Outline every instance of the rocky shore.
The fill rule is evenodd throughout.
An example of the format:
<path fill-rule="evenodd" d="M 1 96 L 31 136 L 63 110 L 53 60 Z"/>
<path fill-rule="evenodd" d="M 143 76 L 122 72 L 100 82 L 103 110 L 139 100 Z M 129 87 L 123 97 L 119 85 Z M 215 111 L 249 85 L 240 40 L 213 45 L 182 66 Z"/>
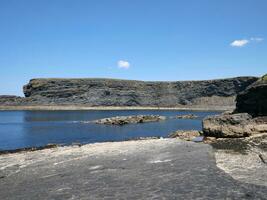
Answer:
<path fill-rule="evenodd" d="M 245 90 L 237 96 L 237 104 L 235 112 L 226 112 L 221 115 L 209 117 L 203 120 L 203 134 L 208 138 L 212 137 L 208 141 L 215 149 L 215 155 L 217 166 L 225 171 L 235 179 L 249 183 L 257 184 L 267 186 L 267 105 L 267 80 L 266 75 L 251 85 Z"/>
<path fill-rule="evenodd" d="M 7 199 L 89 199 L 102 199 L 106 197 L 113 199 L 121 198 L 130 199 L 160 199 L 164 198 L 169 199 L 194 199 L 198 198 L 203 199 L 240 199 L 266 199 L 267 193 L 267 118 L 266 101 L 267 81 L 266 75 L 236 95 L 237 105 L 236 110 L 226 112 L 220 115 L 207 117 L 203 121 L 203 131 L 189 130 L 180 130 L 170 134 L 171 139 L 152 139 L 120 142 L 59 147 L 34 151 L 22 151 L 18 153 L 0 155 L 0 199 Z M 130 123 L 139 123 L 164 120 L 164 117 L 153 115 L 149 116 L 140 115 L 138 116 L 125 116 L 101 119 L 93 122 L 102 124 L 115 125 L 122 125 Z M 192 119 L 197 116 L 185 115 L 174 117 L 180 119 Z M 196 143 L 190 141 L 202 142 Z"/>
<path fill-rule="evenodd" d="M 216 156 L 213 149 L 208 145 L 200 143 L 185 142 L 177 139 L 155 139 L 147 140 L 91 144 L 80 146 L 59 147 L 52 149 L 46 149 L 39 151 L 2 155 L 0 157 L 0 200 L 31 199 L 101 199 L 107 198 L 112 199 L 213 199 L 264 199 L 267 195 L 267 187 L 263 185 L 264 176 L 260 179 L 256 179 L 257 175 L 250 173 L 250 178 L 255 178 L 253 183 L 247 183 L 249 179 L 244 178 L 236 180 L 234 175 L 225 173 L 222 169 L 227 169 L 226 166 L 222 167 L 218 161 L 230 164 L 233 158 L 225 157 L 220 153 L 218 153 L 221 157 Z M 250 167 L 257 166 L 258 174 L 265 173 L 263 164 L 249 161 Z M 244 166 L 247 160 L 243 160 L 242 168 Z M 244 157 L 239 156 L 234 159 L 240 159 Z"/>
<path fill-rule="evenodd" d="M 229 112 L 224 113 L 221 115 L 209 117 L 203 120 L 203 132 L 205 136 L 210 136 L 219 138 L 222 137 L 231 137 L 229 138 L 246 137 L 267 132 L 267 80 L 266 75 L 251 85 L 245 90 L 241 93 L 237 95 L 236 104 L 236 108 L 233 113 Z"/>
<path fill-rule="evenodd" d="M 183 140 L 192 141 L 199 136 L 203 136 L 203 142 L 211 145 L 214 149 L 217 166 L 229 174 L 235 179 L 248 183 L 267 186 L 267 106 L 267 76 L 265 75 L 247 88 L 244 91 L 237 95 L 237 105 L 234 112 L 228 111 L 222 114 L 208 117 L 203 120 L 203 131 L 197 131 L 193 130 L 189 131 L 182 131 L 180 130 L 170 134 L 170 137 L 176 137 Z"/>

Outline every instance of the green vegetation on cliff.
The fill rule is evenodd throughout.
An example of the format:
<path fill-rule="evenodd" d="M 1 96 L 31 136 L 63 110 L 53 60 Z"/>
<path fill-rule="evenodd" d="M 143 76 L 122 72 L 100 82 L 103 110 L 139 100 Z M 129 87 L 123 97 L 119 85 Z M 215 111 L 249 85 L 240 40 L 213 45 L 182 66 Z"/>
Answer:
<path fill-rule="evenodd" d="M 267 74 L 265 74 L 262 78 L 261 80 L 266 81 L 267 81 Z"/>

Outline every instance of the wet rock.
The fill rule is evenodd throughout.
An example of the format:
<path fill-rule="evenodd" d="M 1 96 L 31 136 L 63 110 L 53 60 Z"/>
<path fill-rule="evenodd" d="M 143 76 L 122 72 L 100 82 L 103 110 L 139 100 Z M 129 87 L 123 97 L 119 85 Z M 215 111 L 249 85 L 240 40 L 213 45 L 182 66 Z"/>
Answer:
<path fill-rule="evenodd" d="M 177 138 L 188 141 L 192 141 L 195 138 L 200 136 L 200 134 L 201 136 L 200 131 L 192 130 L 180 130 L 176 131 L 170 134 L 169 137 L 173 138 Z"/>
<path fill-rule="evenodd" d="M 225 114 L 208 117 L 203 120 L 203 132 L 205 136 L 215 137 L 219 138 L 223 138 L 227 137 L 232 138 L 246 137 L 257 134 L 266 133 L 267 131 L 267 118 L 263 117 L 258 119 L 258 118 L 251 119 L 253 118 L 247 113 L 239 113 L 237 114 Z"/>
<path fill-rule="evenodd" d="M 156 115 L 138 115 L 134 116 L 120 116 L 108 118 L 101 119 L 93 121 L 93 122 L 98 124 L 115 125 L 122 125 L 136 123 L 156 122 L 159 121 L 167 119 L 165 118 L 167 117 Z"/>
<path fill-rule="evenodd" d="M 192 114 L 189 114 L 185 115 L 178 115 L 174 117 L 177 119 L 194 119 L 198 117 L 197 115 Z"/>

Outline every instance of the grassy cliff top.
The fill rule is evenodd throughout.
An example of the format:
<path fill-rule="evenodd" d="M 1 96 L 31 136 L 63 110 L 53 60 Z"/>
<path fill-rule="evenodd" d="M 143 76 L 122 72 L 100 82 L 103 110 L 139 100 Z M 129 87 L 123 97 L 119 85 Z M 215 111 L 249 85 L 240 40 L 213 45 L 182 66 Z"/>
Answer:
<path fill-rule="evenodd" d="M 267 81 L 267 74 L 265 74 L 262 78 L 263 81 Z"/>

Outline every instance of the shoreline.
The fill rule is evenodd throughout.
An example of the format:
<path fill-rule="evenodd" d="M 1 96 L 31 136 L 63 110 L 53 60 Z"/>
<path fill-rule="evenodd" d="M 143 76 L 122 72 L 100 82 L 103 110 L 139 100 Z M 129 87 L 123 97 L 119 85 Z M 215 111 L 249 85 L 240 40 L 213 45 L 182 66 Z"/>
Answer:
<path fill-rule="evenodd" d="M 0 155 L 0 193 L 1 199 L 23 199 L 70 199 L 74 194 L 76 199 L 87 199 L 89 194 L 91 199 L 102 199 L 107 196 L 111 197 L 115 199 L 119 196 L 128 199 L 149 199 L 153 196 L 158 198 L 165 197 L 168 199 L 180 199 L 181 197 L 188 199 L 216 195 L 213 199 L 223 199 L 228 198 L 243 199 L 248 193 L 252 199 L 263 199 L 266 195 L 265 177 L 266 166 L 255 159 L 250 162 L 250 158 L 254 158 L 253 154 L 249 158 L 242 155 L 220 153 L 216 155 L 216 153 L 210 145 L 184 141 L 177 139 L 167 138 L 165 139 L 98 143 L 79 146 L 68 146 L 23 153 Z M 242 160 L 242 168 L 232 173 L 228 168 L 235 159 Z M 251 165 L 255 166 L 257 173 L 247 173 L 244 178 L 243 171 L 250 172 Z M 135 193 L 126 193 L 125 191 L 134 186 Z M 219 162 L 226 162 L 222 169 Z M 155 191 L 160 191 L 157 196 L 155 196 Z M 181 190 L 181 188 L 188 188 L 188 190 Z"/>
<path fill-rule="evenodd" d="M 0 106 L 0 111 L 35 111 L 33 110 L 39 111 L 37 110 L 44 111 L 62 111 L 89 110 L 87 111 L 94 110 L 112 110 L 110 111 L 117 110 L 172 110 L 191 111 L 221 111 L 232 110 L 235 108 L 232 106 L 214 106 L 204 107 L 198 106 L 200 107 L 195 106 L 187 107 L 162 107 L 142 106 L 94 106 L 64 105 L 43 105 L 41 106 Z"/>
<path fill-rule="evenodd" d="M 88 145 L 93 145 L 109 143 L 119 143 L 135 141 L 157 140 L 162 139 L 176 139 L 174 138 L 167 137 L 165 138 L 153 136 L 149 137 L 145 137 L 135 138 L 118 141 L 110 141 L 100 142 L 86 143 L 82 143 L 76 142 L 78 143 L 73 142 L 72 144 L 64 144 L 50 143 L 45 145 L 37 146 L 24 147 L 20 148 L 12 149 L 1 150 L 0 148 L 0 157 L 4 155 L 16 154 L 21 153 L 33 152 L 40 151 L 47 149 L 65 148 L 70 147 L 68 148 L 75 147 L 80 147 Z"/>

